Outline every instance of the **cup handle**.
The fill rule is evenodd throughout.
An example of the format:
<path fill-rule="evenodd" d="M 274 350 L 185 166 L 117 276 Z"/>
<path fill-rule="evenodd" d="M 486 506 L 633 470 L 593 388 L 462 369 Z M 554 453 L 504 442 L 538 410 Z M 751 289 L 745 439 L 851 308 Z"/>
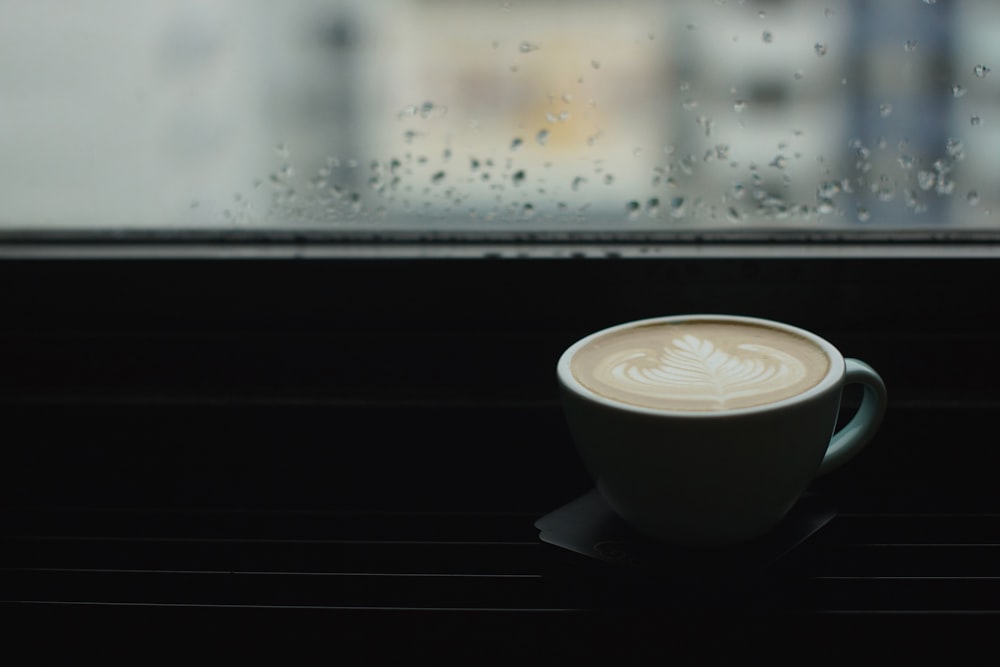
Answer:
<path fill-rule="evenodd" d="M 845 426 L 834 434 L 819 468 L 817 476 L 822 476 L 841 466 L 859 452 L 876 432 L 883 418 L 887 405 L 887 395 L 883 380 L 873 368 L 860 360 L 848 358 L 845 362 L 846 367 L 845 384 L 859 383 L 863 385 L 863 397 L 857 412 Z"/>

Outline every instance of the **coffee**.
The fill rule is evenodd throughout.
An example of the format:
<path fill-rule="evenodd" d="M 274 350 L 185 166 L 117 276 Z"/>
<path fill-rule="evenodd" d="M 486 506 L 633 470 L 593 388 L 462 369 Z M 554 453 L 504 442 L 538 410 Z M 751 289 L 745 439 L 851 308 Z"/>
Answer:
<path fill-rule="evenodd" d="M 588 389 L 608 399 L 646 408 L 699 412 L 745 408 L 776 402 L 799 394 L 818 384 L 830 372 L 830 358 L 818 344 L 793 332 L 757 323 L 697 319 L 679 322 L 650 323 L 609 332 L 589 342 L 573 355 L 570 365 L 573 376 Z"/>

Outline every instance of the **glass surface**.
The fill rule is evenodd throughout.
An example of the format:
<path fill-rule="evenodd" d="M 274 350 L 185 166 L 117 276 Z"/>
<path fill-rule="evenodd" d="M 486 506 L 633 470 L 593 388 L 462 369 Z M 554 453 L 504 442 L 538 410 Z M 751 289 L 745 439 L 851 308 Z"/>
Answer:
<path fill-rule="evenodd" d="M 993 229 L 1000 137 L 998 81 L 1000 4 L 987 0 L 875 0 L 864 2 L 697 0 L 666 2 L 651 0 L 294 0 L 5 0 L 0 7 L 0 229 L 244 229 L 586 231 L 654 232 L 780 228 L 818 230 Z"/>

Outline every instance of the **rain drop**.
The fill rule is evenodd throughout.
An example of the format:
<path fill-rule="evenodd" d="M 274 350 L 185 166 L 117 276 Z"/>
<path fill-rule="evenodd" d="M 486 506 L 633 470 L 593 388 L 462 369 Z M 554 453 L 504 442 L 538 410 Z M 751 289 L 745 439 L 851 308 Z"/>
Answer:
<path fill-rule="evenodd" d="M 917 173 L 918 180 L 918 184 L 921 189 L 926 191 L 931 189 L 934 187 L 936 180 L 936 174 L 926 170 L 922 170 Z"/>
<path fill-rule="evenodd" d="M 670 215 L 674 218 L 679 218 L 685 216 L 686 203 L 684 197 L 678 196 L 672 199 L 670 203 Z"/>
<path fill-rule="evenodd" d="M 980 201 L 980 196 L 976 190 L 972 190 L 967 193 L 966 199 L 969 205 L 974 207 L 979 205 Z"/>
<path fill-rule="evenodd" d="M 870 222 L 871 217 L 870 211 L 866 208 L 860 205 L 857 210 L 857 218 L 859 222 Z"/>
<path fill-rule="evenodd" d="M 991 69 L 987 66 L 983 64 L 977 64 L 973 69 L 974 75 L 978 78 L 985 78 L 991 73 Z"/>
<path fill-rule="evenodd" d="M 443 171 L 438 171 L 433 175 L 431 180 L 433 184 L 439 184 L 445 179 L 446 173 Z"/>
<path fill-rule="evenodd" d="M 828 48 L 827 44 L 818 42 L 814 46 L 814 50 L 817 56 L 824 56 L 827 54 Z"/>
<path fill-rule="evenodd" d="M 893 109 L 892 105 L 887 103 L 882 103 L 879 108 L 880 117 L 885 118 L 891 116 Z"/>
<path fill-rule="evenodd" d="M 626 203 L 626 210 L 631 218 L 637 217 L 641 209 L 641 204 L 637 201 L 633 200 Z"/>
<path fill-rule="evenodd" d="M 903 45 L 904 51 L 909 52 L 913 52 L 917 50 L 918 44 L 917 40 L 906 40 Z"/>
<path fill-rule="evenodd" d="M 650 217 L 654 217 L 659 214 L 660 201 L 658 198 L 654 197 L 648 200 L 647 205 L 647 212 Z"/>
<path fill-rule="evenodd" d="M 510 151 L 514 151 L 521 147 L 523 143 L 523 139 L 519 137 L 515 137 L 511 142 L 510 147 Z"/>
<path fill-rule="evenodd" d="M 761 36 L 763 43 L 772 43 L 774 38 L 773 39 L 773 35 L 770 30 L 765 30 Z"/>
<path fill-rule="evenodd" d="M 964 147 L 962 142 L 953 138 L 948 138 L 946 145 L 946 150 L 949 156 L 957 160 L 960 160 L 964 158 Z"/>
<path fill-rule="evenodd" d="M 733 105 L 734 111 L 738 113 L 742 112 L 746 109 L 747 105 L 747 101 L 740 99 L 742 100 L 736 100 Z"/>
<path fill-rule="evenodd" d="M 600 69 L 601 65 L 600 61 L 596 60 L 591 60 L 591 65 L 594 70 Z"/>
<path fill-rule="evenodd" d="M 586 178 L 578 176 L 572 182 L 571 187 L 574 191 L 578 191 L 581 186 L 586 182 Z"/>
<path fill-rule="evenodd" d="M 537 133 L 536 137 L 536 141 L 539 145 L 544 146 L 549 138 L 549 130 L 543 129 Z"/>
<path fill-rule="evenodd" d="M 820 199 L 817 205 L 817 212 L 821 214 L 830 214 L 836 212 L 836 207 L 833 201 L 829 199 Z"/>
<path fill-rule="evenodd" d="M 521 41 L 519 45 L 519 51 L 522 53 L 529 53 L 540 49 L 539 45 L 535 43 L 527 41 Z"/>
<path fill-rule="evenodd" d="M 954 98 L 958 98 L 962 97 L 967 93 L 967 89 L 962 85 L 957 83 L 952 85 L 952 93 Z"/>
<path fill-rule="evenodd" d="M 519 185 L 525 181 L 526 175 L 524 170 L 517 170 L 512 176 L 512 181 L 514 185 Z"/>
<path fill-rule="evenodd" d="M 614 180 L 614 176 L 611 174 L 607 174 L 604 178 L 604 184 L 609 185 L 613 184 Z"/>
<path fill-rule="evenodd" d="M 982 121 L 980 116 L 977 114 L 973 114 L 970 118 L 970 124 L 975 127 L 980 126 Z"/>

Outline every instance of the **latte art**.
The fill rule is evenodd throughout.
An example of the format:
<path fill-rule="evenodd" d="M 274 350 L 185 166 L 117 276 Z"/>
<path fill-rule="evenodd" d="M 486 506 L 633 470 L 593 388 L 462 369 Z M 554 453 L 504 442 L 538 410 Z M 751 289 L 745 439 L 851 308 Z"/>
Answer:
<path fill-rule="evenodd" d="M 601 395 L 642 406 L 682 410 L 720 410 L 752 406 L 780 400 L 801 392 L 818 383 L 829 369 L 829 360 L 821 349 L 806 339 L 786 331 L 747 324 L 696 321 L 687 323 L 644 326 L 609 334 L 581 349 L 574 357 L 572 364 L 574 374 L 583 384 Z"/>
<path fill-rule="evenodd" d="M 763 388 L 773 390 L 793 386 L 805 377 L 807 371 L 801 361 L 778 349 L 764 345 L 746 343 L 735 347 L 754 356 L 742 357 L 717 349 L 713 342 L 689 334 L 680 339 L 675 339 L 654 358 L 648 350 L 628 351 L 612 357 L 604 364 L 595 369 L 595 375 L 606 382 L 667 399 L 703 400 L 714 402 L 725 408 L 727 400 L 760 393 Z"/>

